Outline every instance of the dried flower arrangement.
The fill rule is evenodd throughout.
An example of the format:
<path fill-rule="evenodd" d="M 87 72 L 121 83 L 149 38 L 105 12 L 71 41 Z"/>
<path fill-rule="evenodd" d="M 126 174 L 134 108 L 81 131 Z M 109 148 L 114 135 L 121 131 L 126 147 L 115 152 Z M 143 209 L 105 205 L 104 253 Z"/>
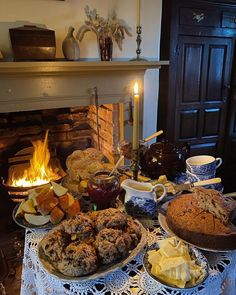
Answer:
<path fill-rule="evenodd" d="M 97 9 L 90 10 L 88 4 L 85 8 L 85 12 L 88 20 L 85 21 L 85 24 L 80 27 L 77 34 L 76 38 L 81 42 L 86 32 L 90 31 L 95 33 L 97 37 L 98 40 L 102 38 L 103 40 L 104 38 L 109 37 L 116 42 L 120 50 L 122 50 L 122 43 L 125 38 L 125 32 L 128 36 L 132 36 L 131 32 L 130 34 L 130 29 L 127 25 L 123 20 L 117 19 L 116 14 L 114 14 L 106 19 L 103 19 L 105 18 L 99 16 L 96 10 Z"/>

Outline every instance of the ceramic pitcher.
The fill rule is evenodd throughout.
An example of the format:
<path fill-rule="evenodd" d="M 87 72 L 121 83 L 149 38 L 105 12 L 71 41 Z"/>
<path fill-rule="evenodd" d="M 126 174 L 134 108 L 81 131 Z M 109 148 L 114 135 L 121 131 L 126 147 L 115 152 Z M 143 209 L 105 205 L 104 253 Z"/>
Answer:
<path fill-rule="evenodd" d="M 166 193 L 166 187 L 162 184 L 157 184 L 154 186 L 150 183 L 144 183 L 129 179 L 125 179 L 121 184 L 121 186 L 125 191 L 125 208 L 128 214 L 135 216 L 151 216 L 155 215 L 157 207 L 158 202 L 159 202 L 165 197 Z M 161 188 L 161 195 L 157 197 L 157 192 L 158 188 Z"/>

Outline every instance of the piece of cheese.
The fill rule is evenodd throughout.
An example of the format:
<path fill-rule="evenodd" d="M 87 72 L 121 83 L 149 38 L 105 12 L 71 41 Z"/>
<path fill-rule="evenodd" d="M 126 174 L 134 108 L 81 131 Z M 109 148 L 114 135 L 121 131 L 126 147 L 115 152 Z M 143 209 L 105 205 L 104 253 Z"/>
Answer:
<path fill-rule="evenodd" d="M 162 272 L 160 266 L 157 264 L 153 265 L 152 264 L 151 272 L 154 276 L 158 276 L 157 277 L 162 274 Z"/>
<path fill-rule="evenodd" d="M 174 247 L 170 244 L 166 244 L 168 245 L 165 245 L 165 247 L 161 248 L 160 251 L 161 252 L 163 256 L 168 257 L 175 257 L 179 255 L 179 251 Z"/>
<path fill-rule="evenodd" d="M 165 282 L 170 285 L 174 285 L 180 288 L 184 288 L 185 286 L 186 282 L 179 280 L 175 280 L 177 279 L 170 278 L 164 275 L 159 275 L 159 278 Z"/>
<path fill-rule="evenodd" d="M 186 263 L 185 259 L 181 256 L 177 257 L 173 257 L 167 258 L 163 261 L 161 262 L 163 263 L 159 263 L 160 267 L 161 267 L 162 271 L 164 271 L 168 270 L 172 268 L 176 268 L 182 264 L 185 264 Z"/>
<path fill-rule="evenodd" d="M 160 252 L 156 250 L 152 250 L 154 251 L 149 251 L 148 256 L 148 260 L 150 264 L 157 264 L 161 261 L 162 257 L 161 252 Z"/>
<path fill-rule="evenodd" d="M 169 238 L 168 238 L 158 241 L 158 244 L 160 248 L 163 248 L 167 246 L 168 245 L 172 245 L 174 248 L 177 244 L 177 242 L 176 237 L 171 237 Z"/>

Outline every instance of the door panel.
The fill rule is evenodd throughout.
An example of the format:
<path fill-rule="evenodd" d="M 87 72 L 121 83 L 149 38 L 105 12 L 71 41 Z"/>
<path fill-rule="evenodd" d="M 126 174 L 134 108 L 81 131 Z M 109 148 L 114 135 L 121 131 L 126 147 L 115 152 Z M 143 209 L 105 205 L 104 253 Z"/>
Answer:
<path fill-rule="evenodd" d="M 205 152 L 216 155 L 222 155 L 223 151 L 223 141 L 225 130 L 227 106 L 228 89 L 224 86 L 230 84 L 231 64 L 231 58 L 233 43 L 230 38 L 220 38 L 192 36 L 180 36 L 178 42 L 177 72 L 176 87 L 175 127 L 175 141 L 188 141 L 194 154 Z"/>
<path fill-rule="evenodd" d="M 183 102 L 192 102 L 196 101 L 199 97 L 200 96 L 201 78 L 201 71 L 203 55 L 203 46 L 199 44 L 185 44 L 184 49 L 184 54 L 183 69 L 182 74 L 183 72 L 181 84 L 182 86 L 182 96 Z"/>
<path fill-rule="evenodd" d="M 208 63 L 208 67 L 207 71 L 208 75 L 206 81 L 206 98 L 205 98 L 207 101 L 212 100 L 222 100 L 222 93 L 223 89 L 222 84 L 224 81 L 224 75 L 226 63 L 225 64 L 227 53 L 227 46 L 217 46 L 209 44 Z"/>
<path fill-rule="evenodd" d="M 221 168 L 221 175 L 225 188 L 225 192 L 229 192 L 236 191 L 236 177 L 235 179 L 236 173 L 236 56 L 234 56 L 233 71 L 231 87 L 232 90 L 231 95 L 231 99 L 230 99 L 227 117 L 228 121 L 227 123 L 226 134 L 224 141 L 225 142 L 224 151 L 224 159 L 223 164 Z"/>
<path fill-rule="evenodd" d="M 204 112 L 204 117 L 203 132 L 202 136 L 205 137 L 210 137 L 214 136 L 217 137 L 219 132 L 220 132 L 220 127 L 221 109 L 219 108 L 212 109 L 214 108 L 210 109 L 205 109 Z"/>
<path fill-rule="evenodd" d="M 185 110 L 180 112 L 180 132 L 179 130 L 181 140 L 185 140 L 191 138 L 197 138 L 198 123 L 199 119 L 199 114 L 198 110 Z"/>
<path fill-rule="evenodd" d="M 192 156 L 202 154 L 202 155 L 206 154 L 215 155 L 217 152 L 217 147 L 216 142 L 210 142 L 212 143 L 207 143 L 195 144 L 191 145 L 191 154 Z"/>

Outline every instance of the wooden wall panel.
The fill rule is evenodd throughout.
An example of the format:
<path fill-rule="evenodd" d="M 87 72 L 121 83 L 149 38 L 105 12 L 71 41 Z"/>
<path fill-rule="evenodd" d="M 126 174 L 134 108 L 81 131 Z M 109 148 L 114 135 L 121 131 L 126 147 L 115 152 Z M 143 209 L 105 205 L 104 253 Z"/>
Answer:
<path fill-rule="evenodd" d="M 195 102 L 199 101 L 200 97 L 201 77 L 201 73 L 203 53 L 203 45 L 201 44 L 196 44 L 192 43 L 194 44 L 184 44 L 184 58 L 183 69 L 182 92 L 182 102 Z"/>
<path fill-rule="evenodd" d="M 204 112 L 204 117 L 203 132 L 202 136 L 205 137 L 214 136 L 218 136 L 220 128 L 221 110 L 220 108 L 215 108 L 211 109 L 205 109 Z"/>
<path fill-rule="evenodd" d="M 217 142 L 209 142 L 211 143 L 193 144 L 190 146 L 191 152 L 191 156 L 198 155 L 208 155 L 217 156 Z"/>
<path fill-rule="evenodd" d="M 192 110 L 184 110 L 180 112 L 180 118 L 179 123 L 180 121 L 179 130 L 179 137 L 181 140 L 186 139 L 192 139 L 197 137 L 198 124 L 199 120 L 199 112 L 198 110 L 194 110 L 190 109 Z"/>
<path fill-rule="evenodd" d="M 225 60 L 227 47 L 224 45 L 209 45 L 208 70 L 207 68 L 207 79 L 206 84 L 207 82 L 206 99 L 207 101 L 212 100 L 222 100 L 222 86 L 224 80 Z"/>

